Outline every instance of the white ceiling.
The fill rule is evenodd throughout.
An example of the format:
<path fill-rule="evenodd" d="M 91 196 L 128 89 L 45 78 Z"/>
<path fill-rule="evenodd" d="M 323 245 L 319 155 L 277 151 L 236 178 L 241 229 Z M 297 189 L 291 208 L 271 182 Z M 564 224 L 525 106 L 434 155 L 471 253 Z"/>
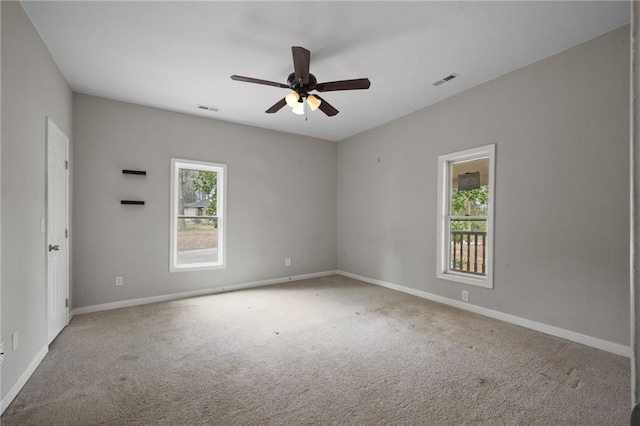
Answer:
<path fill-rule="evenodd" d="M 87 2 L 27 1 L 23 6 L 74 91 L 149 106 L 254 126 L 337 141 L 390 121 L 617 28 L 629 22 L 629 3 L 625 1 L 513 2 L 342 2 L 164 2 L 150 1 L 128 2 Z M 289 73 L 293 71 L 291 48 L 295 44 L 311 50 L 311 70 L 319 82 L 367 77 L 372 81 L 370 90 L 323 93 L 323 97 L 341 112 L 331 119 L 318 110 L 308 114 L 308 119 L 292 114 L 287 106 L 274 115 L 263 112 L 287 93 L 286 89 L 231 81 L 230 76 L 236 74 L 285 83 Z M 431 83 L 456 72 L 461 77 L 439 87 Z M 203 112 L 197 109 L 199 103 L 219 108 L 219 112 Z"/>

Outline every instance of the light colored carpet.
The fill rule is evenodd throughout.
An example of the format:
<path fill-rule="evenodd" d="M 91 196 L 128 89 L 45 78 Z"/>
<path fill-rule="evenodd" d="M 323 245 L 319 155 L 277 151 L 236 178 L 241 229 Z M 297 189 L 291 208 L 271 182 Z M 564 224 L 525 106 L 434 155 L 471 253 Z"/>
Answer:
<path fill-rule="evenodd" d="M 77 316 L 51 345 L 50 352 L 1 419 L 3 425 L 85 425 L 89 424 L 132 425 L 379 425 L 514 425 L 628 425 L 630 412 L 630 364 L 626 358 L 354 280 L 337 276 L 269 287 Z"/>

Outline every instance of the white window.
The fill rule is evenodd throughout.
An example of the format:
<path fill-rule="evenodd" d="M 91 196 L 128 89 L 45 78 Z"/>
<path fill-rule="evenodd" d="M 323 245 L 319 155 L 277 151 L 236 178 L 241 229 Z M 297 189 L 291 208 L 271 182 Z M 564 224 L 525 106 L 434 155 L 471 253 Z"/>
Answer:
<path fill-rule="evenodd" d="M 438 257 L 437 274 L 438 278 L 489 288 L 493 288 L 493 232 L 495 144 L 439 156 L 438 181 Z"/>
<path fill-rule="evenodd" d="M 223 268 L 225 264 L 225 199 L 226 165 L 196 161 L 171 159 L 171 201 L 170 272 L 189 271 L 204 269 Z"/>

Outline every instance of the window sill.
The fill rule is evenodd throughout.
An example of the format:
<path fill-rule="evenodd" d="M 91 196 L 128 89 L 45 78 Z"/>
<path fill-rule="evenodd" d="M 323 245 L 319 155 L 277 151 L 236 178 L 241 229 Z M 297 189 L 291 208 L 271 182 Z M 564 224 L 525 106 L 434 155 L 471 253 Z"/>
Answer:
<path fill-rule="evenodd" d="M 470 275 L 458 273 L 448 272 L 437 273 L 437 278 L 461 283 L 485 288 L 493 289 L 493 281 L 490 277 L 485 277 L 481 278 Z"/>
<path fill-rule="evenodd" d="M 186 272 L 208 270 L 223 269 L 227 268 L 225 264 L 193 264 L 189 265 L 175 265 L 170 267 L 170 273 L 179 272 Z"/>

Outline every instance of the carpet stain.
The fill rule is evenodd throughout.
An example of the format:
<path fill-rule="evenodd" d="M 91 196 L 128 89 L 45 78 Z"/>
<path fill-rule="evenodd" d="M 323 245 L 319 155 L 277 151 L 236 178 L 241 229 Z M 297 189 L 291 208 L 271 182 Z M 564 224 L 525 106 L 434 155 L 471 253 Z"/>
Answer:
<path fill-rule="evenodd" d="M 391 309 L 388 309 L 384 307 L 377 307 L 372 311 L 384 317 L 389 317 Z"/>
<path fill-rule="evenodd" d="M 575 368 L 570 368 L 566 373 L 567 379 L 565 383 L 565 385 L 573 389 L 578 389 L 583 383 L 582 381 L 577 375 Z"/>
<path fill-rule="evenodd" d="M 26 405 L 22 404 L 15 404 L 11 406 L 11 410 L 6 410 L 10 413 L 19 413 L 26 410 L 27 409 Z"/>
<path fill-rule="evenodd" d="M 120 357 L 120 359 L 124 361 L 135 361 L 139 359 L 141 355 L 137 354 L 127 354 Z"/>
<path fill-rule="evenodd" d="M 560 361 L 555 363 L 549 362 L 544 365 L 541 371 L 536 372 L 542 377 L 545 378 L 548 382 L 552 382 L 570 389 L 575 390 L 582 388 L 585 384 L 583 380 L 583 372 L 579 368 L 570 365 L 566 366 L 570 363 L 568 359 L 561 359 Z M 562 364 L 566 364 L 563 367 Z"/>
<path fill-rule="evenodd" d="M 239 368 L 238 364 L 236 362 L 232 362 L 232 363 L 224 367 L 221 371 L 222 374 L 226 376 L 231 376 L 238 372 Z"/>
<path fill-rule="evenodd" d="M 543 373 L 538 372 L 538 375 L 542 376 L 544 378 L 548 381 L 551 381 L 551 378 L 545 374 Z"/>
<path fill-rule="evenodd" d="M 579 378 L 568 383 L 568 386 L 573 389 L 577 389 L 581 387 L 582 383 L 582 382 Z"/>

